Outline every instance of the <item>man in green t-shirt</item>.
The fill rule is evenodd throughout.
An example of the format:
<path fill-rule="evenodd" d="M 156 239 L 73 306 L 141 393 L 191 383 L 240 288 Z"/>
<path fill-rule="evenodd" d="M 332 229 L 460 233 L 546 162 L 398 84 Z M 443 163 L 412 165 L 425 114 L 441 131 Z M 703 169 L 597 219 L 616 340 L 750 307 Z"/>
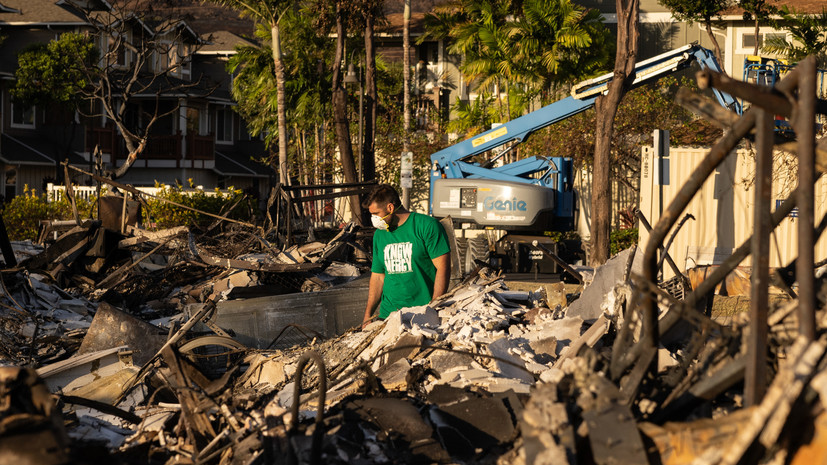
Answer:
<path fill-rule="evenodd" d="M 378 185 L 363 204 L 369 210 L 373 225 L 376 229 L 373 240 L 373 256 L 367 306 L 363 321 L 363 327 L 373 318 L 373 314 L 379 306 L 379 319 L 385 319 L 393 312 L 406 307 L 425 305 L 447 291 L 450 274 L 450 248 L 447 234 L 437 220 L 429 216 L 408 211 L 402 206 L 398 193 L 391 185 Z"/>

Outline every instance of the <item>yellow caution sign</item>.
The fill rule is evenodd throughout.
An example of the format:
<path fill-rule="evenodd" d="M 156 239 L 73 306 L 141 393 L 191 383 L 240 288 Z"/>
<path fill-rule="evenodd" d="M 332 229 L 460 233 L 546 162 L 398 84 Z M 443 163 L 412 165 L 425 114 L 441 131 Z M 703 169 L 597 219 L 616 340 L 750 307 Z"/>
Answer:
<path fill-rule="evenodd" d="M 502 136 L 507 134 L 507 126 L 501 126 L 493 131 L 489 133 L 477 138 L 472 140 L 472 147 L 476 147 L 483 144 Z"/>

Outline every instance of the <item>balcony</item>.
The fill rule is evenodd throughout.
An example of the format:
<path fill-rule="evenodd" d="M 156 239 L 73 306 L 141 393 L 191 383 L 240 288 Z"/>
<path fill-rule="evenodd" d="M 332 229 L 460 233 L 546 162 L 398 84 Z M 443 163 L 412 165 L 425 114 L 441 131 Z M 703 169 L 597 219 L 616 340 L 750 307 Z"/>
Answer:
<path fill-rule="evenodd" d="M 190 160 L 205 160 L 214 158 L 215 147 L 214 136 L 213 134 L 203 136 L 189 133 L 186 137 L 186 158 Z"/>
<path fill-rule="evenodd" d="M 182 136 L 179 130 L 178 133 L 173 135 L 150 135 L 143 153 L 139 156 L 150 159 L 176 159 L 180 158 L 182 151 Z"/>
<path fill-rule="evenodd" d="M 183 141 L 186 140 L 186 152 L 184 160 L 213 160 L 215 148 L 213 135 L 206 135 L 188 134 L 184 137 L 179 130 L 175 135 L 154 135 L 150 137 L 140 158 L 148 159 L 181 160 L 182 148 Z M 113 127 L 88 127 L 86 133 L 86 151 L 91 153 L 96 145 L 100 147 L 102 153 L 111 154 L 113 161 L 126 158 L 127 152 L 124 141 Z"/>

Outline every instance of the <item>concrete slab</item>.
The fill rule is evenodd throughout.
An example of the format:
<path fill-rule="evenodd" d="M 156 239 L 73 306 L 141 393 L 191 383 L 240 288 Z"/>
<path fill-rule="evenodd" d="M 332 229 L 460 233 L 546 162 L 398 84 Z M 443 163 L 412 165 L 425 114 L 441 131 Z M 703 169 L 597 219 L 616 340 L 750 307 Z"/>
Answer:
<path fill-rule="evenodd" d="M 488 349 L 492 355 L 500 359 L 506 360 L 511 363 L 506 363 L 501 360 L 493 360 L 500 374 L 505 377 L 519 380 L 528 383 L 534 383 L 534 378 L 529 372 L 524 369 L 525 365 L 524 361 L 519 357 L 512 354 L 509 350 L 515 346 L 513 342 L 506 338 L 502 338 L 495 341 L 488 345 Z"/>
<path fill-rule="evenodd" d="M 605 297 L 611 289 L 624 280 L 628 262 L 631 256 L 632 249 L 626 249 L 608 260 L 605 264 L 597 268 L 592 283 L 582 291 L 580 297 L 569 306 L 566 312 L 566 316 L 579 316 L 589 322 L 595 321 L 603 312 L 601 306 Z M 631 271 L 639 274 L 642 269 L 642 251 L 637 251 Z"/>

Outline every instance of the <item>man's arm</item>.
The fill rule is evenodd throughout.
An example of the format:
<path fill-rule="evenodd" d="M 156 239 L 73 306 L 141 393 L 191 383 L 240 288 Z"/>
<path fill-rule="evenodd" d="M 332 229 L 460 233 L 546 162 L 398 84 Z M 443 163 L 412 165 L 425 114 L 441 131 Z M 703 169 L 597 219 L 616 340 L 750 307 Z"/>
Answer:
<path fill-rule="evenodd" d="M 446 253 L 431 260 L 436 268 L 436 272 L 432 300 L 442 295 L 447 292 L 448 288 L 451 271 L 451 266 L 450 253 Z"/>
<path fill-rule="evenodd" d="M 371 321 L 374 312 L 375 312 L 381 301 L 383 287 L 385 275 L 382 273 L 378 273 L 372 272 L 369 284 L 369 287 L 367 304 L 363 320 L 362 329 Z"/>

